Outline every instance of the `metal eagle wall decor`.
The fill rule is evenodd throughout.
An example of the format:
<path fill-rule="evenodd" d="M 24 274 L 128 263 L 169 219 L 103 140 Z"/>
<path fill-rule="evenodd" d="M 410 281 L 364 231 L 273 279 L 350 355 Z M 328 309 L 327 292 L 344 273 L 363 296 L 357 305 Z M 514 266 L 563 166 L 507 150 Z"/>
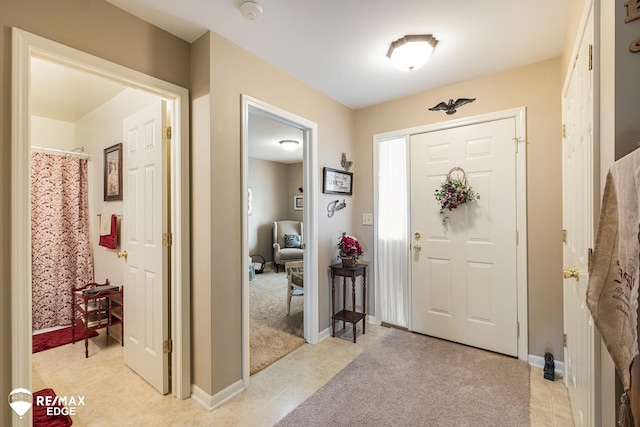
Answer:
<path fill-rule="evenodd" d="M 428 109 L 431 111 L 437 111 L 442 110 L 446 112 L 446 114 L 451 115 L 456 113 L 458 108 L 463 105 L 473 102 L 477 98 L 458 98 L 455 102 L 451 98 L 448 103 L 442 102 L 431 108 Z"/>

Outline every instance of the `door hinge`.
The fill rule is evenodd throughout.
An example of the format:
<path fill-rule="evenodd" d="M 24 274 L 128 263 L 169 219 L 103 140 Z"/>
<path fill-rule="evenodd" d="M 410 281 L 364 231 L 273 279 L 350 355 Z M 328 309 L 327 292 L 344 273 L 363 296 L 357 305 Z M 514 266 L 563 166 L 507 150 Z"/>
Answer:
<path fill-rule="evenodd" d="M 517 322 L 517 336 L 519 339 L 520 335 L 520 324 L 521 323 Z"/>
<path fill-rule="evenodd" d="M 516 229 L 516 245 L 519 245 L 519 233 Z"/>
<path fill-rule="evenodd" d="M 172 351 L 172 340 L 170 339 L 168 339 L 163 342 L 163 352 L 166 353 L 171 353 Z"/>
<path fill-rule="evenodd" d="M 518 149 L 519 149 L 518 145 L 519 141 L 519 138 L 515 137 L 514 136 L 513 140 L 515 144 L 513 145 L 515 145 L 514 150 L 516 154 L 518 153 Z"/>
<path fill-rule="evenodd" d="M 566 138 L 566 125 L 564 124 L 562 124 L 562 137 L 565 138 Z"/>
<path fill-rule="evenodd" d="M 172 127 L 170 126 L 164 126 L 162 130 L 163 134 L 163 138 L 166 139 L 171 140 L 172 136 Z"/>
<path fill-rule="evenodd" d="M 591 44 L 589 44 L 589 60 L 588 69 L 589 71 L 593 70 L 593 45 Z"/>
<path fill-rule="evenodd" d="M 163 246 L 168 247 L 168 246 L 172 246 L 172 233 L 163 233 Z"/>
<path fill-rule="evenodd" d="M 567 347 L 567 334 L 563 334 L 563 347 Z"/>
<path fill-rule="evenodd" d="M 591 271 L 592 260 L 593 254 L 593 248 L 588 248 L 588 270 Z"/>
<path fill-rule="evenodd" d="M 562 231 L 562 239 L 563 243 L 566 243 L 567 241 L 567 231 L 568 230 L 564 229 Z"/>

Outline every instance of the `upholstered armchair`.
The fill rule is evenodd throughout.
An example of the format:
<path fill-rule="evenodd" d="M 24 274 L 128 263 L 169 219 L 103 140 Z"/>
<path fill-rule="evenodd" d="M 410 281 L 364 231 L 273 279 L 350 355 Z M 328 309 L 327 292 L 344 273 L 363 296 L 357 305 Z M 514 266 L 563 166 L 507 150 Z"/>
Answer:
<path fill-rule="evenodd" d="M 277 273 L 280 265 L 284 266 L 287 261 L 299 261 L 303 260 L 304 245 L 303 234 L 303 225 L 302 221 L 285 220 L 280 221 L 274 221 L 273 230 L 274 267 Z"/>

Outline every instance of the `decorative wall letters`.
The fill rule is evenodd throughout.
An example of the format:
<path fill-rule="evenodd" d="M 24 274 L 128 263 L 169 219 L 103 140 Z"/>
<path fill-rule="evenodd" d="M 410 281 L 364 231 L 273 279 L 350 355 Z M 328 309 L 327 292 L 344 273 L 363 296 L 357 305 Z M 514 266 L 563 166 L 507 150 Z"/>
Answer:
<path fill-rule="evenodd" d="M 628 23 L 632 21 L 640 18 L 640 0 L 628 0 L 624 4 L 627 10 L 626 18 L 625 19 L 625 23 Z M 629 46 L 629 50 L 634 53 L 640 51 L 640 37 L 632 41 Z"/>

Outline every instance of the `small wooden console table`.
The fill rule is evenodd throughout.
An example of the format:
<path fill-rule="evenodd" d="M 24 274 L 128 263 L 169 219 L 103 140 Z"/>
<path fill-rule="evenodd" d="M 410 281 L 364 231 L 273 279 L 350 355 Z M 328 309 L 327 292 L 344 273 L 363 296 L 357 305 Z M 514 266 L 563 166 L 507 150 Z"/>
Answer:
<path fill-rule="evenodd" d="M 85 358 L 88 358 L 88 341 L 89 331 L 94 331 L 99 329 L 106 328 L 107 336 L 109 333 L 109 327 L 117 324 L 121 325 L 121 334 L 120 339 L 122 347 L 124 344 L 123 335 L 124 329 L 123 306 L 123 287 L 110 285 L 108 279 L 104 285 L 93 283 L 78 288 L 73 287 L 71 291 L 72 301 L 72 343 L 76 342 L 75 330 L 77 324 L 81 324 L 84 330 Z"/>
<path fill-rule="evenodd" d="M 332 337 L 335 337 L 335 329 L 336 321 L 348 322 L 353 324 L 353 342 L 356 343 L 356 323 L 363 319 L 363 324 L 362 333 L 365 334 L 366 320 L 366 280 L 367 264 L 358 264 L 354 267 L 343 267 L 342 264 L 335 264 L 330 266 L 331 272 L 332 314 Z M 343 309 L 336 314 L 335 291 L 335 277 L 340 275 L 343 279 Z M 362 312 L 356 312 L 356 287 L 355 283 L 358 276 L 362 276 L 362 293 L 363 297 L 362 308 Z M 352 301 L 351 310 L 346 310 L 346 281 L 349 276 L 351 278 L 352 290 Z"/>

